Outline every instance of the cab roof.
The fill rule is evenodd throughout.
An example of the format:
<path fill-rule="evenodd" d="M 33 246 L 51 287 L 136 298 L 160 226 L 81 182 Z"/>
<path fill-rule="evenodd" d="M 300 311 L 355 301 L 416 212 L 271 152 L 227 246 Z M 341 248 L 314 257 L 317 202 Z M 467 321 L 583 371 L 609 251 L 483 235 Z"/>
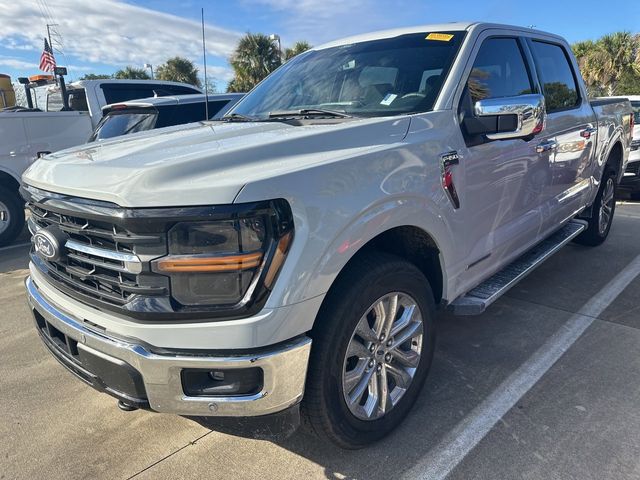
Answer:
<path fill-rule="evenodd" d="M 561 40 L 564 40 L 556 35 L 526 27 L 503 24 L 483 22 L 450 22 L 452 23 L 429 24 L 378 31 L 352 36 L 326 43 L 317 47 L 312 48 L 311 50 L 319 50 L 339 46 L 375 40 L 392 38 L 403 35 L 426 32 L 430 33 L 460 31 L 474 32 L 489 29 L 501 29 L 532 33 L 536 33 L 543 36 L 550 37 L 555 37 Z"/>

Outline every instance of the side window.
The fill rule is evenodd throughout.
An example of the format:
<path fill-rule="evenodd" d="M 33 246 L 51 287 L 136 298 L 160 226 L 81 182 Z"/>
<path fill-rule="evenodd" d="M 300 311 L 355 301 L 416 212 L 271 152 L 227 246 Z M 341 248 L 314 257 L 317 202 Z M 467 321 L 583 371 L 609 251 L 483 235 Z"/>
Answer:
<path fill-rule="evenodd" d="M 532 51 L 542 86 L 546 104 L 547 111 L 551 112 L 576 107 L 580 102 L 576 81 L 565 50 L 561 46 L 538 41 L 532 41 Z"/>
<path fill-rule="evenodd" d="M 468 91 L 473 102 L 484 99 L 514 96 L 532 93 L 532 85 L 522 52 L 515 38 L 491 38 L 484 41 L 475 60 L 472 70 L 467 83 Z"/>
<path fill-rule="evenodd" d="M 105 96 L 106 103 L 109 104 L 138 99 L 153 97 L 156 93 L 160 96 L 201 93 L 195 89 L 185 86 L 168 85 L 149 83 L 129 84 L 123 83 L 106 83 L 101 85 Z"/>

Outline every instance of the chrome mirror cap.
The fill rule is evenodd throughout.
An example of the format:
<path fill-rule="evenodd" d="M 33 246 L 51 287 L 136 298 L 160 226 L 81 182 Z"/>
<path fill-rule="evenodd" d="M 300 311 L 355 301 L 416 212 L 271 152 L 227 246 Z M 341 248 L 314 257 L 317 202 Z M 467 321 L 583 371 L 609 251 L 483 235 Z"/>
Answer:
<path fill-rule="evenodd" d="M 528 94 L 511 97 L 505 97 L 480 100 L 475 103 L 475 115 L 479 117 L 513 115 L 517 115 L 517 128 L 512 131 L 487 134 L 486 137 L 490 140 L 497 140 L 512 139 L 526 137 L 537 134 L 543 131 L 545 127 L 546 113 L 544 96 L 540 94 Z"/>

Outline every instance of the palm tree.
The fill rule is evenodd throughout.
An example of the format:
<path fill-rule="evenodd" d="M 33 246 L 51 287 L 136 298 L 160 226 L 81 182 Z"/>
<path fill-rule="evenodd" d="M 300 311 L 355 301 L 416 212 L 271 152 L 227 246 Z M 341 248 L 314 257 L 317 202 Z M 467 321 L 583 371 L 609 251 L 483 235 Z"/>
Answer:
<path fill-rule="evenodd" d="M 268 36 L 259 33 L 257 34 L 248 33 L 241 38 L 235 50 L 230 59 L 230 63 L 234 71 L 235 76 L 226 89 L 230 92 L 245 92 L 250 90 L 269 74 L 281 65 L 280 53 L 277 46 Z"/>
<path fill-rule="evenodd" d="M 128 66 L 123 69 L 119 70 L 113 74 L 113 78 L 118 79 L 137 79 L 144 80 L 151 79 L 147 73 L 144 69 L 131 66 Z"/>
<path fill-rule="evenodd" d="M 201 82 L 198 76 L 198 70 L 192 61 L 183 57 L 176 56 L 167 60 L 165 64 L 158 66 L 156 72 L 156 78 L 160 80 L 181 82 L 191 84 L 201 88 Z"/>
<path fill-rule="evenodd" d="M 579 62 L 583 76 L 590 90 L 610 96 L 621 93 L 617 90 L 621 79 L 633 75 L 640 75 L 640 65 L 638 61 L 640 47 L 637 36 L 634 36 L 628 32 L 617 32 L 613 34 L 606 35 L 595 42 L 590 41 L 577 43 L 573 47 Z"/>
<path fill-rule="evenodd" d="M 313 47 L 306 41 L 297 41 L 291 48 L 286 48 L 284 53 L 285 61 L 287 61 L 299 54 L 304 52 L 308 50 Z"/>

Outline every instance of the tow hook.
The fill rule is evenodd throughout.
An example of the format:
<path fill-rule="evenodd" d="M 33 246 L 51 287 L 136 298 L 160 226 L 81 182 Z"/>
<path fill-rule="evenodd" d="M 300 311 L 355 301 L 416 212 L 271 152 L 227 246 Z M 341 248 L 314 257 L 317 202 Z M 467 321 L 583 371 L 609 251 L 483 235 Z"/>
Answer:
<path fill-rule="evenodd" d="M 138 410 L 138 407 L 136 407 L 121 400 L 118 400 L 117 405 L 120 410 L 128 412 Z"/>

